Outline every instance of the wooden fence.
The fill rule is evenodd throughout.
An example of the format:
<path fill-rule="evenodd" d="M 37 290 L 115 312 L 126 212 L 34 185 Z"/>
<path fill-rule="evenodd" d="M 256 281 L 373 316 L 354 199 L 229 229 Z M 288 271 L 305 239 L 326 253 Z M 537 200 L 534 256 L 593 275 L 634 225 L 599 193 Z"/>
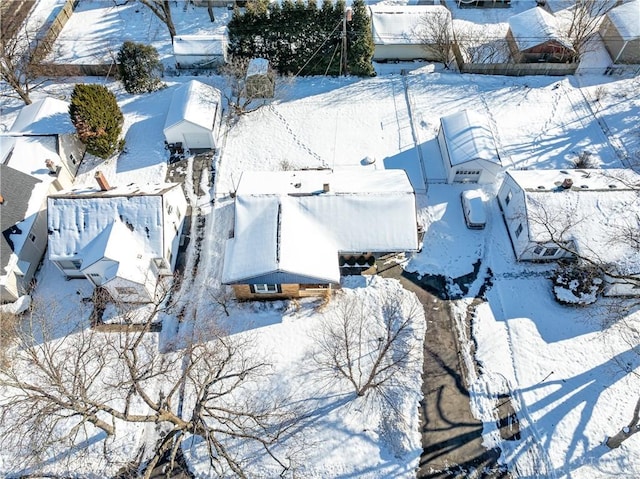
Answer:
<path fill-rule="evenodd" d="M 40 76 L 59 77 L 90 76 L 96 76 L 116 78 L 119 77 L 117 64 L 67 64 L 41 63 L 38 67 L 38 71 Z"/>
<path fill-rule="evenodd" d="M 65 4 L 56 12 L 52 19 L 46 22 L 42 29 L 43 33 L 37 40 L 37 44 L 32 55 L 32 62 L 36 63 L 41 61 L 52 51 L 54 43 L 78 4 L 79 0 L 66 0 Z"/>

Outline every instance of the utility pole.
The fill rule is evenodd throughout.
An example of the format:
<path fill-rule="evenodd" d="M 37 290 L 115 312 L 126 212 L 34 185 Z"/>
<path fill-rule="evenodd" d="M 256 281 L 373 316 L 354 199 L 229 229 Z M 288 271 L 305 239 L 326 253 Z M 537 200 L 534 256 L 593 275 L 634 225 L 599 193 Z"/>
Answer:
<path fill-rule="evenodd" d="M 348 74 L 347 67 L 348 63 L 347 58 L 347 22 L 350 22 L 352 18 L 352 10 L 350 7 L 345 9 L 343 20 L 342 38 L 341 57 L 341 64 L 340 73 L 346 75 Z"/>

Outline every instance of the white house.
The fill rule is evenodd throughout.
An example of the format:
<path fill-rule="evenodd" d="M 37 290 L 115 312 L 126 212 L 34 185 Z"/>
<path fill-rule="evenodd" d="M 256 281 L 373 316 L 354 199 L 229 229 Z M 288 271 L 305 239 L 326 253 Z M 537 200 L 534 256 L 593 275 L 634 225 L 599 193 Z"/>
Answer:
<path fill-rule="evenodd" d="M 583 170 L 508 170 L 498 193 L 499 205 L 502 211 L 516 258 L 520 261 L 550 261 L 572 256 L 571 251 L 602 264 L 613 265 L 616 272 L 633 277 L 638 275 L 637 285 L 608 278 L 604 294 L 615 295 L 640 295 L 640 253 L 625 236 L 624 231 L 638 231 L 638 212 L 640 208 L 640 175 L 626 169 L 587 169 Z"/>
<path fill-rule="evenodd" d="M 473 110 L 463 110 L 441 118 L 440 127 L 437 138 L 442 156 L 448 183 L 493 183 L 502 166 L 493 135 L 486 118 Z"/>
<path fill-rule="evenodd" d="M 213 149 L 217 147 L 217 135 L 220 129 L 222 112 L 221 93 L 218 89 L 198 81 L 192 80 L 174 89 L 163 131 L 167 143 L 181 143 L 185 149 Z"/>
<path fill-rule="evenodd" d="M 424 31 L 422 17 L 429 16 L 440 18 L 452 29 L 451 15 L 448 9 L 440 5 L 371 5 L 370 10 L 372 34 L 375 48 L 373 57 L 373 61 L 394 61 L 423 60 L 436 61 L 440 59 L 432 44 L 425 41 L 430 33 Z"/>
<path fill-rule="evenodd" d="M 100 188 L 71 190 L 51 195 L 48 200 L 48 236 L 49 258 L 67 278 L 87 278 L 93 285 L 105 288 L 117 302 L 150 302 L 154 300 L 159 277 L 172 275 L 175 268 L 182 228 L 187 209 L 187 202 L 180 184 L 139 185 L 111 188 L 102 174 L 98 172 L 95 177 Z"/>
<path fill-rule="evenodd" d="M 227 59 L 228 36 L 226 30 L 213 35 L 180 35 L 174 37 L 173 46 L 173 51 L 177 69 L 194 69 L 201 68 L 208 69 L 215 68 L 225 63 Z"/>
<path fill-rule="evenodd" d="M 47 245 L 46 195 L 71 186 L 84 153 L 84 147 L 78 139 L 68 113 L 68 103 L 52 98 L 45 98 L 23 107 L 9 131 L 0 138 L 0 218 L 3 234 L 0 240 L 0 302 L 12 302 L 28 292 Z"/>
<path fill-rule="evenodd" d="M 223 283 L 232 285 L 238 299 L 263 299 L 311 296 L 328 293 L 340 281 L 341 268 L 361 265 L 365 267 L 373 264 L 376 257 L 384 253 L 417 251 L 418 245 L 415 193 L 404 170 L 376 170 L 352 172 L 321 171 L 271 172 L 243 172 L 236 194 L 234 236 L 227 242 L 223 272 Z"/>

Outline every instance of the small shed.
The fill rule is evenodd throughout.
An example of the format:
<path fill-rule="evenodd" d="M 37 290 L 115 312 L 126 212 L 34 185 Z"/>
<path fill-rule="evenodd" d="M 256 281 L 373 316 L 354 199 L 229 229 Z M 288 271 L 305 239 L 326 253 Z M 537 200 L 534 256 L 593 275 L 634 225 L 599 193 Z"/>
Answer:
<path fill-rule="evenodd" d="M 599 32 L 603 40 L 605 47 L 611 56 L 613 63 L 632 64 L 636 64 L 640 63 L 640 0 L 635 0 L 618 6 L 607 13 L 600 26 Z"/>
<path fill-rule="evenodd" d="M 221 119 L 221 91 L 211 86 L 195 80 L 191 80 L 187 83 L 176 88 L 173 94 L 163 130 L 166 142 L 170 144 L 182 143 L 183 147 L 187 149 L 213 149 L 217 147 L 217 134 L 219 130 Z"/>
<path fill-rule="evenodd" d="M 254 58 L 248 64 L 245 82 L 245 90 L 247 98 L 273 98 L 275 89 L 275 80 L 274 75 L 269 66 L 269 60 L 262 58 Z"/>
<path fill-rule="evenodd" d="M 215 68 L 225 63 L 227 59 L 228 36 L 226 31 L 213 35 L 182 35 L 174 37 L 173 46 L 173 51 L 177 69 L 204 69 Z"/>
<path fill-rule="evenodd" d="M 448 183 L 493 183 L 502 166 L 493 135 L 486 119 L 477 112 L 464 110 L 441 118 L 441 123 L 438 135 L 438 142 L 442 155 Z"/>
<path fill-rule="evenodd" d="M 439 56 L 435 50 L 431 49 L 429 44 L 425 44 L 425 34 L 422 27 L 422 18 L 426 15 L 440 16 L 451 25 L 451 15 L 448 9 L 440 5 L 374 5 L 370 7 L 372 35 L 375 47 L 373 61 L 399 61 L 420 60 L 435 61 L 439 60 Z"/>
<path fill-rule="evenodd" d="M 515 62 L 520 63 L 545 62 L 565 63 L 574 61 L 576 54 L 571 44 L 562 34 L 555 17 L 541 7 L 535 7 L 508 18 L 509 28 L 507 34 L 507 40 L 511 54 Z"/>

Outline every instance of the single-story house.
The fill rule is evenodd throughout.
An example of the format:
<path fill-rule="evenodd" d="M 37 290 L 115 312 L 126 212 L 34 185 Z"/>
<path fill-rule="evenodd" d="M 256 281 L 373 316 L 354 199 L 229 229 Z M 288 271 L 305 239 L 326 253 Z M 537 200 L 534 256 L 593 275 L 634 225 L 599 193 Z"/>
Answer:
<path fill-rule="evenodd" d="M 132 185 L 111 188 L 103 174 L 98 171 L 96 177 L 98 188 L 69 190 L 51 195 L 48 200 L 48 257 L 68 279 L 85 278 L 95 286 L 105 288 L 116 301 L 136 303 L 152 302 L 156 297 L 158 285 L 161 277 L 173 275 L 175 268 L 184 219 L 187 212 L 187 203 L 181 185 L 173 183 L 150 185 Z"/>
<path fill-rule="evenodd" d="M 371 5 L 370 10 L 372 34 L 375 47 L 373 61 L 401 61 L 416 60 L 439 61 L 440 57 L 433 45 L 427 42 L 430 33 L 424 30 L 424 16 L 430 16 L 441 19 L 452 29 L 451 15 L 448 9 L 440 5 Z"/>
<path fill-rule="evenodd" d="M 540 7 L 536 7 L 512 16 L 508 19 L 509 28 L 507 34 L 507 41 L 512 56 L 515 62 L 520 63 L 546 62 L 565 63 L 575 61 L 576 54 L 571 44 L 563 34 L 556 18 L 544 9 Z"/>
<path fill-rule="evenodd" d="M 227 60 L 228 35 L 226 30 L 214 35 L 179 35 L 174 37 L 173 46 L 173 52 L 177 69 L 212 69 L 224 64 Z"/>
<path fill-rule="evenodd" d="M 232 286 L 237 299 L 260 299 L 293 298 L 328 294 L 340 282 L 341 270 L 357 265 L 373 264 L 375 259 L 382 254 L 415 251 L 419 250 L 415 194 L 405 170 L 378 170 L 334 172 L 327 170 L 276 172 L 244 172 L 235 195 L 235 224 L 226 246 L 222 283 Z"/>
<path fill-rule="evenodd" d="M 502 169 L 502 165 L 497 149 L 494 137 L 489 125 L 487 118 L 472 110 L 463 110 L 440 118 L 440 127 L 437 138 L 442 156 L 448 183 L 478 183 L 485 184 L 494 182 L 497 175 Z"/>
<path fill-rule="evenodd" d="M 640 176 L 629 169 L 583 169 L 577 170 L 508 170 L 497 195 L 516 258 L 520 261 L 550 261 L 574 256 L 571 251 L 602 264 L 613 265 L 613 272 L 639 278 L 637 283 L 606 278 L 605 295 L 640 295 L 640 253 L 625 237 L 625 232 L 639 227 L 637 213 L 640 209 Z"/>
<path fill-rule="evenodd" d="M 600 24 L 599 32 L 604 44 L 614 63 L 640 64 L 640 0 L 630 1 L 614 8 L 607 13 Z"/>
<path fill-rule="evenodd" d="M 68 113 L 68 103 L 52 98 L 45 98 L 23 107 L 10 129 L 0 139 L 0 217 L 3 235 L 0 239 L 0 302 L 12 302 L 28 292 L 47 245 L 46 196 L 70 186 L 74 179 L 85 149 L 78 139 Z"/>
<path fill-rule="evenodd" d="M 163 130 L 166 142 L 170 144 L 181 143 L 183 148 L 190 149 L 213 149 L 217 147 L 217 135 L 220 130 L 222 110 L 221 91 L 211 86 L 195 80 L 192 80 L 174 89 Z"/>
<path fill-rule="evenodd" d="M 247 98 L 273 98 L 275 91 L 275 76 L 269 65 L 269 60 L 262 58 L 254 58 L 249 61 L 245 78 L 245 90 Z"/>

